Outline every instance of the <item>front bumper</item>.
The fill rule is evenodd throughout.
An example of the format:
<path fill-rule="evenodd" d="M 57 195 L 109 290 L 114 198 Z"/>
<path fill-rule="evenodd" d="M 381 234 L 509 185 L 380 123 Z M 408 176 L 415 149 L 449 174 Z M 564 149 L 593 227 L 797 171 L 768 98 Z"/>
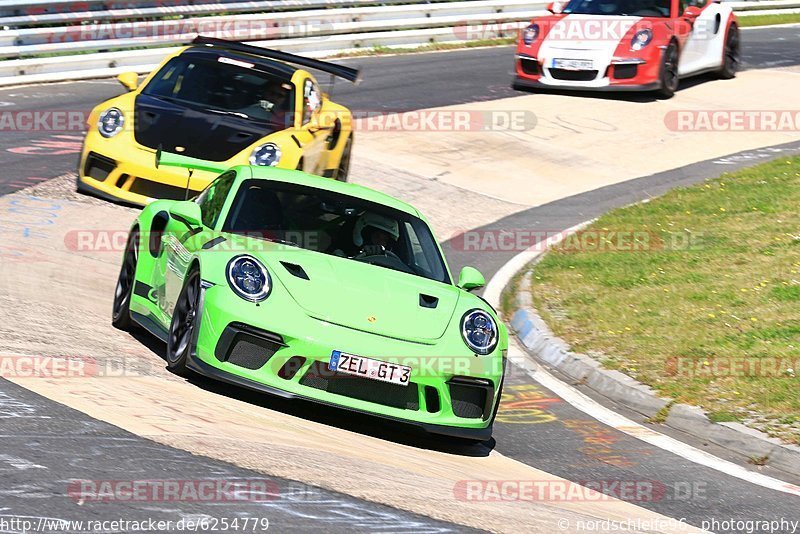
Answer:
<path fill-rule="evenodd" d="M 524 77 L 516 76 L 513 83 L 514 87 L 522 89 L 526 88 L 535 89 L 559 89 L 583 91 L 604 92 L 639 92 L 654 91 L 660 88 L 659 82 L 654 82 L 642 84 L 619 84 L 599 86 L 567 85 L 560 85 L 556 83 L 544 83 L 538 80 L 534 80 Z"/>
<path fill-rule="evenodd" d="M 553 68 L 551 57 L 541 58 L 518 52 L 516 56 L 516 62 L 514 86 L 518 88 L 529 88 L 544 89 L 548 88 L 599 91 L 646 91 L 657 90 L 660 86 L 658 71 L 658 62 L 639 58 L 604 58 L 598 54 L 578 50 L 566 52 L 555 52 L 560 58 L 581 60 L 590 59 L 594 62 L 594 70 L 569 70 Z"/>
<path fill-rule="evenodd" d="M 193 172 L 190 180 L 186 169 L 166 168 L 155 169 L 155 150 L 143 146 L 137 143 L 130 132 L 124 131 L 110 139 L 104 138 L 93 130 L 87 134 L 77 171 L 77 189 L 81 192 L 94 195 L 104 199 L 139 206 L 143 206 L 159 198 L 181 200 L 186 197 L 187 185 L 189 199 L 201 191 L 217 176 L 213 173 L 198 170 Z"/>
<path fill-rule="evenodd" d="M 431 344 L 402 341 L 344 327 L 309 317 L 287 295 L 275 294 L 259 306 L 231 297 L 228 287 L 213 286 L 205 289 L 195 354 L 188 366 L 196 372 L 222 381 L 280 397 L 304 399 L 352 412 L 361 412 L 391 420 L 410 424 L 432 433 L 476 440 L 488 439 L 491 435 L 498 394 L 503 378 L 503 350 L 499 346 L 492 355 L 478 357 L 467 350 L 459 336 L 447 336 Z M 403 386 L 328 371 L 327 366 L 333 350 L 411 366 L 412 370 L 409 385 Z"/>

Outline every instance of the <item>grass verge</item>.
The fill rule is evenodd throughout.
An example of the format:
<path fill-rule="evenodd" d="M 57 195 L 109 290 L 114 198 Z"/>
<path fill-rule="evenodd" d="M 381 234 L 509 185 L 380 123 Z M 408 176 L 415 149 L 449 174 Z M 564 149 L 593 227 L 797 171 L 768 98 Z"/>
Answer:
<path fill-rule="evenodd" d="M 750 27 L 797 23 L 800 23 L 800 13 L 787 13 L 783 14 L 757 15 L 745 15 L 741 14 L 737 17 L 740 27 Z"/>
<path fill-rule="evenodd" d="M 800 157 L 786 158 L 723 176 L 691 188 L 678 189 L 652 201 L 610 212 L 581 233 L 548 254 L 532 273 L 533 302 L 555 333 L 569 342 L 573 349 L 593 356 L 608 368 L 617 369 L 651 386 L 662 395 L 705 408 L 716 420 L 741 422 L 800 445 L 800 218 Z"/>

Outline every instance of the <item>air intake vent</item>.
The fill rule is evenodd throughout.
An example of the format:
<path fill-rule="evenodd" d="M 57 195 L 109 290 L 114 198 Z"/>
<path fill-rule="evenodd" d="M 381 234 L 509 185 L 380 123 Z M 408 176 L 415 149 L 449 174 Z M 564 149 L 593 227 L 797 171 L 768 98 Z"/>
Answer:
<path fill-rule="evenodd" d="M 438 298 L 430 295 L 420 294 L 419 297 L 419 306 L 426 308 L 436 308 L 438 304 Z"/>
<path fill-rule="evenodd" d="M 309 277 L 302 267 L 302 266 L 295 264 L 282 261 L 280 262 L 290 274 L 301 279 L 307 280 L 311 279 Z"/>

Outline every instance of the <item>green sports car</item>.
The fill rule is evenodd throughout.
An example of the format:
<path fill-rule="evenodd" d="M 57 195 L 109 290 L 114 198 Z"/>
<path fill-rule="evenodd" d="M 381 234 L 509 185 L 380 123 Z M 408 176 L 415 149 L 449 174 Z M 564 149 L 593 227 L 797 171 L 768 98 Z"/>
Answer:
<path fill-rule="evenodd" d="M 238 166 L 227 170 L 215 168 L 213 163 L 158 151 L 156 165 L 221 172 L 220 176 L 192 201 L 154 200 L 141 212 L 131 228 L 114 297 L 112 323 L 124 330 L 138 324 L 167 343 L 167 367 L 178 374 L 193 371 L 228 383 L 287 398 L 303 398 L 341 410 L 344 418 L 353 410 L 415 425 L 433 433 L 473 440 L 489 439 L 501 392 L 508 334 L 492 307 L 469 291 L 484 285 L 483 275 L 467 266 L 454 283 L 439 246 L 424 218 L 415 208 L 369 188 L 273 167 Z"/>

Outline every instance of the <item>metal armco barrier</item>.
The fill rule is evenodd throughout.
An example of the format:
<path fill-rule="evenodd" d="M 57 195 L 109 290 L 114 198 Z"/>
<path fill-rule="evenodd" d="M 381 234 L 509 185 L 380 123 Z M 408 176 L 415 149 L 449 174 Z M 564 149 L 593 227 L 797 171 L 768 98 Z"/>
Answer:
<path fill-rule="evenodd" d="M 0 34 L 0 86 L 112 76 L 125 71 L 149 72 L 167 55 L 199 34 L 248 42 L 314 57 L 377 47 L 416 47 L 431 43 L 448 43 L 512 37 L 535 16 L 543 14 L 546 3 L 523 0 L 468 0 L 425 3 L 391 0 L 375 6 L 375 0 L 280 0 L 224 3 L 195 1 L 192 5 L 178 5 L 176 0 L 91 0 L 80 2 L 61 0 L 28 0 L 24 2 L 0 0 L 0 24 L 4 29 Z M 800 0 L 730 1 L 731 6 L 741 15 L 794 11 L 800 9 Z M 204 16 L 223 12 L 225 16 Z"/>

